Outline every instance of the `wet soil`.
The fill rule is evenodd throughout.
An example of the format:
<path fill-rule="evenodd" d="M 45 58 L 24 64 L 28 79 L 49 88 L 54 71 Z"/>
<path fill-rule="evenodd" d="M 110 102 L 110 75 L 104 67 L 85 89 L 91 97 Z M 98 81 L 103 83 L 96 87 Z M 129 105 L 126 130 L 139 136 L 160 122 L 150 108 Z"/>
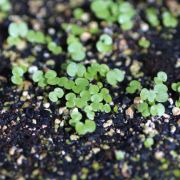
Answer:
<path fill-rule="evenodd" d="M 124 92 L 127 83 L 127 79 L 117 88 L 111 89 L 111 93 L 114 98 L 114 102 L 119 108 L 117 113 L 101 114 L 97 114 L 95 120 L 97 124 L 97 129 L 94 133 L 80 137 L 75 134 L 74 130 L 70 128 L 67 121 L 62 116 L 60 112 L 60 105 L 56 105 L 52 103 L 47 108 L 47 101 L 43 97 L 47 93 L 35 86 L 31 86 L 26 90 L 19 89 L 10 82 L 11 70 L 11 60 L 0 51 L 0 179 L 68 179 L 94 179 L 102 180 L 109 179 L 157 179 L 161 180 L 178 179 L 175 175 L 179 168 L 180 160 L 180 117 L 172 115 L 172 106 L 168 102 L 165 116 L 161 118 L 142 118 L 137 112 L 132 119 L 126 116 L 125 111 L 132 103 L 134 96 L 130 96 Z M 163 33 L 168 34 L 169 32 L 165 30 L 158 32 L 151 28 L 147 33 L 138 32 L 139 36 L 146 35 L 150 40 L 152 44 L 151 48 L 148 52 L 144 52 L 138 47 L 136 38 L 134 38 L 133 33 L 139 31 L 135 28 L 131 34 L 124 33 L 122 38 L 126 39 L 132 52 L 130 56 L 130 60 L 122 53 L 121 49 L 117 49 L 110 57 L 100 58 L 98 62 L 104 62 L 113 67 L 119 67 L 127 71 L 127 78 L 134 78 L 130 69 L 134 62 L 142 63 L 140 70 L 145 75 L 139 78 L 143 84 L 147 84 L 159 70 L 164 70 L 168 75 L 169 79 L 168 83 L 169 87 L 172 82 L 180 80 L 180 69 L 175 66 L 180 58 L 180 27 L 179 25 L 173 33 L 173 38 L 168 40 L 163 38 Z M 58 22 L 66 21 L 71 22 L 69 13 L 65 14 L 63 12 L 57 13 L 54 9 L 57 4 L 68 5 L 69 1 L 50 1 L 46 0 L 38 9 L 44 8 L 48 13 L 39 20 L 42 25 L 44 32 L 48 32 L 48 27 L 54 28 L 56 32 L 60 31 L 65 34 L 60 35 L 61 42 L 65 42 L 64 38 L 68 35 L 60 29 Z M 18 1 L 12 0 L 14 7 L 11 14 L 20 15 L 29 21 L 37 19 L 38 14 L 32 12 L 28 5 L 29 1 Z M 59 57 L 44 57 L 44 53 L 48 51 L 42 47 L 42 51 L 37 53 L 34 65 L 41 67 L 51 58 L 56 63 L 54 68 L 60 72 L 59 66 L 66 60 L 65 54 Z M 8 34 L 8 25 L 11 21 L 7 19 L 0 24 L 0 43 L 1 51 Z M 32 54 L 33 48 L 28 47 L 23 52 L 12 48 L 5 51 L 15 51 L 20 57 L 24 58 Z M 150 148 L 146 148 L 143 143 L 150 133 L 154 135 L 154 145 Z M 115 153 L 118 149 L 125 153 L 125 157 L 120 161 L 116 159 Z M 110 27 L 110 29 L 115 31 L 117 36 L 122 33 L 115 24 L 115 27 Z M 92 54 L 87 56 L 90 60 L 99 55 Z M 175 97 L 178 95 L 171 93 L 170 97 Z M 55 35 L 54 38 L 59 42 L 59 37 Z M 88 0 L 83 7 L 87 9 Z M 100 24 L 103 33 L 106 30 Z M 66 44 L 62 45 L 66 49 Z M 93 46 L 89 51 L 93 51 Z M 118 38 L 117 42 L 122 39 Z M 60 16 L 61 18 L 54 18 Z"/>

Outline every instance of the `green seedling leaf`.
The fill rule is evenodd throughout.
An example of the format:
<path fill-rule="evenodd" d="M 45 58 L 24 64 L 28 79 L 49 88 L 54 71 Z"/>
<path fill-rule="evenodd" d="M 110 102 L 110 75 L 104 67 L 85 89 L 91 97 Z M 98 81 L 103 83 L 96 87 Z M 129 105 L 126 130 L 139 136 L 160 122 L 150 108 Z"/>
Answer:
<path fill-rule="evenodd" d="M 114 69 L 114 70 L 109 71 L 106 76 L 106 79 L 109 84 L 113 86 L 116 86 L 118 82 L 122 82 L 124 79 L 124 75 L 125 75 L 124 71 L 122 71 L 118 69 Z"/>

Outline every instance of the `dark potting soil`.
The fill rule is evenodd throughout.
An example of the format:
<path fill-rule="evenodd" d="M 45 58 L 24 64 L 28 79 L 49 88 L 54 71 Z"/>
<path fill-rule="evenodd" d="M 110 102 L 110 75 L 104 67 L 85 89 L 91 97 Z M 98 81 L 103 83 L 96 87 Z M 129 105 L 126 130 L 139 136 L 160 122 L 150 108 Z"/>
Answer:
<path fill-rule="evenodd" d="M 16 179 L 20 180 L 27 179 L 94 179 L 102 180 L 109 179 L 168 179 L 178 179 L 175 174 L 179 167 L 180 161 L 179 155 L 180 151 L 180 117 L 172 115 L 172 106 L 167 103 L 166 116 L 159 118 L 144 118 L 136 112 L 131 120 L 124 112 L 133 102 L 134 96 L 125 93 L 125 88 L 128 82 L 128 78 L 137 78 L 132 75 L 131 67 L 134 63 L 141 67 L 139 71 L 144 73 L 144 76 L 140 77 L 142 83 L 147 86 L 148 82 L 155 76 L 158 71 L 163 70 L 168 74 L 168 86 L 172 83 L 180 80 L 180 69 L 175 66 L 180 55 L 180 25 L 172 32 L 166 29 L 161 31 L 150 29 L 145 33 L 138 29 L 140 23 L 138 19 L 136 27 L 131 34 L 121 32 L 117 25 L 108 28 L 108 30 L 114 32 L 118 43 L 125 39 L 129 45 L 129 48 L 132 52 L 129 59 L 118 49 L 108 57 L 102 58 L 93 53 L 94 47 L 90 47 L 88 57 L 89 61 L 94 58 L 99 59 L 99 62 L 108 64 L 111 67 L 118 67 L 127 71 L 127 76 L 126 80 L 116 88 L 111 88 L 114 104 L 119 106 L 118 113 L 97 114 L 95 120 L 97 124 L 97 128 L 94 133 L 80 137 L 69 127 L 67 119 L 61 114 L 62 106 L 51 103 L 49 107 L 47 100 L 47 93 L 43 90 L 34 85 L 24 90 L 19 89 L 10 82 L 11 72 L 11 60 L 0 51 L 0 179 Z M 59 37 L 63 47 L 67 49 L 65 41 L 67 34 L 60 27 L 60 23 L 65 22 L 71 22 L 69 10 L 69 1 L 56 1 L 46 0 L 38 8 L 39 12 L 45 10 L 45 16 L 41 17 L 38 23 L 42 25 L 44 32 L 48 33 L 48 28 L 53 28 L 56 32 L 60 31 L 60 35 L 54 35 L 53 39 L 59 43 Z M 37 20 L 40 13 L 33 13 L 29 5 L 30 1 L 25 0 L 19 1 L 12 0 L 13 8 L 11 15 L 18 15 L 25 19 L 29 24 L 33 20 Z M 45 57 L 47 50 L 44 46 L 41 51 L 36 52 L 36 60 L 33 65 L 43 68 L 49 59 L 53 59 L 55 63 L 55 69 L 61 73 L 60 66 L 66 59 L 65 55 Z M 136 39 L 133 33 L 146 36 L 151 41 L 152 45 L 148 52 L 143 52 L 139 47 Z M 1 51 L 8 34 L 8 25 L 11 21 L 7 19 L 0 23 L 0 43 Z M 34 48 L 29 45 L 23 52 L 14 48 L 6 50 L 7 52 L 14 51 L 18 57 L 25 58 L 33 53 Z M 144 147 L 144 141 L 150 133 L 154 133 L 154 145 L 150 148 Z M 125 157 L 120 161 L 116 159 L 115 153 L 118 149 L 125 153 Z M 58 13 L 54 10 L 57 5 L 62 5 L 67 8 L 66 13 L 62 12 Z M 164 35 L 173 34 L 173 38 L 169 39 L 163 39 Z M 88 1 L 82 6 L 89 12 Z M 100 24 L 103 33 L 107 27 Z M 170 97 L 176 97 L 175 93 L 171 92 Z M 123 34 L 123 38 L 118 36 Z M 98 36 L 94 38 L 98 40 Z M 30 81 L 27 76 L 28 83 Z"/>

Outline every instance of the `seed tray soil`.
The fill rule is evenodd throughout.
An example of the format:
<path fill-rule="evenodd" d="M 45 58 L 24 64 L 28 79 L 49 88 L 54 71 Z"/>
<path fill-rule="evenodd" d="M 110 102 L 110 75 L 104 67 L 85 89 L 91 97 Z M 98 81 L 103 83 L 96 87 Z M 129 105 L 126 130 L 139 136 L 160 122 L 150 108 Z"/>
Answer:
<path fill-rule="evenodd" d="M 0 23 L 0 123 L 0 179 L 16 179 L 20 180 L 27 179 L 70 179 L 74 180 L 79 179 L 120 179 L 146 179 L 171 180 L 178 179 L 174 172 L 178 171 L 180 162 L 180 117 L 172 115 L 172 107 L 169 102 L 166 107 L 166 115 L 162 117 L 155 117 L 143 118 L 139 113 L 135 113 L 133 118 L 129 118 L 124 111 L 133 103 L 134 96 L 124 93 L 128 83 L 127 79 L 133 79 L 139 72 L 145 75 L 140 77 L 142 83 L 147 86 L 151 86 L 150 82 L 158 71 L 165 71 L 168 75 L 168 87 L 173 82 L 180 81 L 180 66 L 175 66 L 179 63 L 180 53 L 180 25 L 171 32 L 166 28 L 160 31 L 150 28 L 145 34 L 151 42 L 153 46 L 147 52 L 142 50 L 137 44 L 136 34 L 142 35 L 145 33 L 140 29 L 141 19 L 136 19 L 137 23 L 131 33 L 123 32 L 115 25 L 107 27 L 102 24 L 91 14 L 91 18 L 99 23 L 102 31 L 110 31 L 115 33 L 117 46 L 126 40 L 132 53 L 128 59 L 118 48 L 110 55 L 105 57 L 101 57 L 93 51 L 96 49 L 92 43 L 97 41 L 98 36 L 93 39 L 86 42 L 89 47 L 87 58 L 90 61 L 95 58 L 101 63 L 105 63 L 112 67 L 117 67 L 126 71 L 127 76 L 125 81 L 116 88 L 111 88 L 110 92 L 113 96 L 113 101 L 119 108 L 117 113 L 108 113 L 110 114 L 97 113 L 95 120 L 97 124 L 97 128 L 95 132 L 81 137 L 77 135 L 62 116 L 61 112 L 62 106 L 51 103 L 48 105 L 47 101 L 44 97 L 46 93 L 40 88 L 31 84 L 29 86 L 30 79 L 26 78 L 27 82 L 27 89 L 23 90 L 13 85 L 10 80 L 12 60 L 4 55 L 3 49 L 5 41 L 8 36 L 8 26 L 13 15 L 21 16 L 29 23 L 34 21 L 41 26 L 44 32 L 48 33 L 48 29 L 52 28 L 61 35 L 55 33 L 53 38 L 57 43 L 60 35 L 62 47 L 66 49 L 66 39 L 67 35 L 60 27 L 61 22 L 71 22 L 71 12 L 70 1 L 55 1 L 48 0 L 44 1 L 40 0 L 40 5 L 34 1 L 20 0 L 22 1 L 11 0 L 13 7 L 10 16 Z M 42 68 L 48 68 L 47 61 L 52 58 L 55 63 L 54 69 L 60 73 L 60 66 L 66 59 L 65 55 L 47 57 L 43 55 L 48 51 L 44 46 L 36 55 L 35 65 Z M 23 51 L 13 48 L 4 50 L 7 52 L 14 52 L 17 57 L 24 58 L 32 54 L 34 47 L 29 46 Z M 146 148 L 143 143 L 145 138 L 147 138 L 149 133 L 154 133 L 154 145 L 150 148 Z M 115 153 L 118 150 L 125 152 L 125 157 L 121 160 L 117 160 Z M 88 12 L 89 10 L 89 0 L 80 5 Z M 150 3 L 148 1 L 144 4 L 140 1 L 136 1 L 136 7 Z M 58 13 L 56 8 L 59 5 L 66 9 Z M 133 72 L 132 67 L 136 65 L 141 69 L 137 72 Z M 37 13 L 30 5 L 33 1 L 39 13 Z M 177 99 L 177 95 L 171 91 L 170 97 Z M 174 34 L 171 39 L 165 39 L 162 37 Z M 158 4 L 153 3 L 153 5 L 158 7 Z M 58 121 L 58 128 L 55 126 Z"/>

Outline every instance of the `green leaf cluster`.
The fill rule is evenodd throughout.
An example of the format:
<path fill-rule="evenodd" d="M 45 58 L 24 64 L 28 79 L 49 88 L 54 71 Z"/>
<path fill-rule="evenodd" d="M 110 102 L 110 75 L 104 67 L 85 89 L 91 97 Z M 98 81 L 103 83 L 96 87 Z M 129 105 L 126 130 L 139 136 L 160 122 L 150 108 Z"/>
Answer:
<path fill-rule="evenodd" d="M 164 84 L 163 83 L 167 81 L 167 76 L 165 72 L 159 72 L 155 78 L 154 79 L 154 89 L 151 89 L 149 90 L 145 88 L 142 89 L 140 93 L 140 96 L 142 103 L 139 104 L 137 108 L 140 113 L 145 117 L 152 115 L 153 116 L 162 116 L 165 112 L 165 108 L 163 104 L 161 104 L 167 102 L 168 98 L 168 89 L 166 85 Z"/>
<path fill-rule="evenodd" d="M 58 77 L 56 72 L 53 70 L 49 70 L 45 73 L 39 70 L 35 72 L 32 76 L 33 81 L 39 85 L 39 86 L 44 88 L 48 86 L 57 86 L 54 90 L 49 93 L 49 99 L 53 102 L 59 102 L 59 99 L 65 97 L 65 101 L 66 107 L 72 110 L 71 117 L 69 124 L 75 128 L 78 134 L 82 135 L 86 133 L 94 132 L 96 126 L 94 121 L 95 113 L 98 112 L 110 113 L 111 109 L 110 103 L 112 102 L 112 98 L 110 94 L 108 89 L 104 87 L 103 82 L 104 80 L 111 85 L 116 86 L 118 82 L 121 82 L 124 78 L 124 72 L 118 69 L 110 70 L 108 66 L 104 64 L 92 63 L 90 66 L 86 67 L 82 64 L 73 62 L 70 62 L 66 68 L 67 77 Z M 83 112 L 84 115 L 86 115 L 87 119 L 84 123 L 82 120 L 82 115 L 79 111 Z M 75 111 L 72 109 L 76 109 Z"/>
<path fill-rule="evenodd" d="M 133 18 L 135 15 L 136 14 L 134 9 L 132 5 L 128 2 L 120 1 L 122 2 L 115 2 L 112 0 L 105 0 L 107 1 L 101 0 L 93 0 L 91 4 L 91 10 L 92 10 L 98 19 L 104 20 L 110 23 L 115 22 L 119 22 L 120 25 L 123 30 L 130 30 L 133 26 Z"/>

